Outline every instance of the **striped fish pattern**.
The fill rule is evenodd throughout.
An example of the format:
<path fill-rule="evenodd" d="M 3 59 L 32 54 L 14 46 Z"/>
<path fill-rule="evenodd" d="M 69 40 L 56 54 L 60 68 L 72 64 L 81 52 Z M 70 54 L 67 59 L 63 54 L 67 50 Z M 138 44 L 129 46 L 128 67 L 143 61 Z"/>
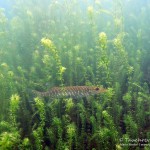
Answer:
<path fill-rule="evenodd" d="M 107 90 L 101 87 L 91 86 L 67 86 L 65 87 L 54 87 L 49 90 L 50 91 L 43 92 L 35 91 L 34 89 L 33 94 L 34 92 L 37 96 L 44 97 L 60 98 L 69 97 L 73 98 L 86 97 L 92 95 L 98 94 L 102 93 L 106 91 Z"/>

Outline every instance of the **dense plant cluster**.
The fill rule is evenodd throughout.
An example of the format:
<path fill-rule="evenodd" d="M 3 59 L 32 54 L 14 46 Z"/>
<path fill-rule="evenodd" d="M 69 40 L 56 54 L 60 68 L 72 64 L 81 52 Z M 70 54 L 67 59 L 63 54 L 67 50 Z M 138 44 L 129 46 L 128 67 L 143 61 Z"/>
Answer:
<path fill-rule="evenodd" d="M 149 22 L 150 24 L 149 16 L 150 2 L 140 2 L 138 7 L 136 0 L 124 1 L 119 0 L 105 1 L 64 0 L 60 1 L 46 0 L 32 0 L 28 1 L 16 0 L 12 1 L 8 0 L 6 8 L 0 8 L 0 102 L 1 106 L 0 113 L 0 149 L 5 150 L 90 150 L 139 150 L 140 148 L 149 149 L 148 145 L 150 141 L 135 140 L 138 139 L 150 139 L 150 56 L 149 43 L 150 36 Z M 103 85 L 108 91 L 99 95 L 81 98 L 66 98 L 36 97 L 31 90 L 45 91 L 54 86 L 75 86 L 78 85 L 85 85 L 89 86 L 94 85 L 99 86 Z"/>

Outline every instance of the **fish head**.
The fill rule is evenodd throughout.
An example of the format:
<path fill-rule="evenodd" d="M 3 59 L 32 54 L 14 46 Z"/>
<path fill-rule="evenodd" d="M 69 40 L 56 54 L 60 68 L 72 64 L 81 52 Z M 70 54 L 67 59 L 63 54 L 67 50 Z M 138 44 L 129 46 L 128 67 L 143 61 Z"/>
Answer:
<path fill-rule="evenodd" d="M 94 94 L 98 94 L 103 93 L 107 91 L 108 90 L 102 87 L 93 87 L 92 91 L 93 91 Z"/>

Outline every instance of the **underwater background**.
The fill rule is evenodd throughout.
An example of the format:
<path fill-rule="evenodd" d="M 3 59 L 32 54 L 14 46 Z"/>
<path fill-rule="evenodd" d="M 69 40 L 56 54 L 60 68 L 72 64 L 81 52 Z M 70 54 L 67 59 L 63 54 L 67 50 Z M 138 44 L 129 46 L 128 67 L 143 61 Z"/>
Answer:
<path fill-rule="evenodd" d="M 0 0 L 0 106 L 0 150 L 142 150 L 150 150 L 150 26 L 150 0 L 25 0 Z M 75 97 L 63 98 L 65 97 L 37 96 L 33 91 L 40 91 L 44 92 L 56 87 L 68 88 L 72 86 L 99 87 L 107 90 L 103 93 L 86 96 L 81 92 L 79 87 L 78 92 L 71 91 Z M 76 93 L 82 94 L 82 97 L 76 97 Z"/>

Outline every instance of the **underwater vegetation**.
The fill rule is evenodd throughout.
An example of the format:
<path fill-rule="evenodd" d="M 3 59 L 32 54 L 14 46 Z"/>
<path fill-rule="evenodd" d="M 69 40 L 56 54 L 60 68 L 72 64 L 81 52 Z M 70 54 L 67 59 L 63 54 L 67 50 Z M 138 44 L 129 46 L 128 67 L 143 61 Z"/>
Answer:
<path fill-rule="evenodd" d="M 141 150 L 150 150 L 150 48 L 150 30 L 149 26 L 150 22 L 150 1 L 132 0 L 92 0 L 32 0 L 28 1 L 18 0 L 6 0 L 6 2 L 0 2 L 0 102 L 1 106 L 0 111 L 0 150 Z"/>

